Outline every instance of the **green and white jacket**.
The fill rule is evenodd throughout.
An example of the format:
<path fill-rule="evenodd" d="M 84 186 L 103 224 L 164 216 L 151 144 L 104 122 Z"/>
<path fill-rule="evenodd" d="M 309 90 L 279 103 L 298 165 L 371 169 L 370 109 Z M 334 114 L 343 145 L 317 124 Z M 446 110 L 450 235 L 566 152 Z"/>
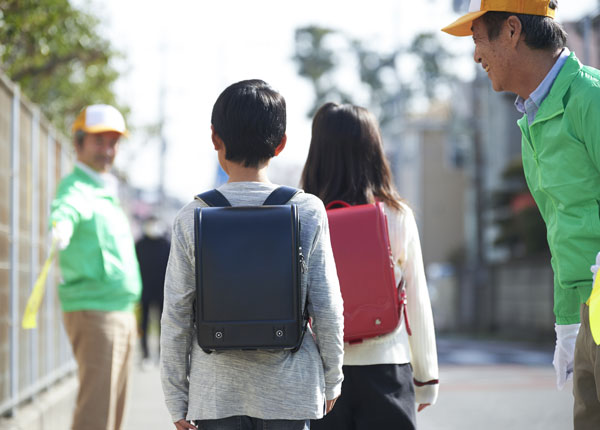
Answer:
<path fill-rule="evenodd" d="M 64 312 L 84 310 L 113 311 L 130 311 L 139 299 L 141 291 L 141 281 L 134 243 L 128 220 L 120 206 L 119 201 L 114 192 L 102 184 L 100 177 L 78 162 L 72 173 L 62 179 L 51 207 L 50 223 L 69 223 L 73 232 L 67 247 L 60 252 L 60 265 L 62 281 L 58 289 L 62 308 Z"/>

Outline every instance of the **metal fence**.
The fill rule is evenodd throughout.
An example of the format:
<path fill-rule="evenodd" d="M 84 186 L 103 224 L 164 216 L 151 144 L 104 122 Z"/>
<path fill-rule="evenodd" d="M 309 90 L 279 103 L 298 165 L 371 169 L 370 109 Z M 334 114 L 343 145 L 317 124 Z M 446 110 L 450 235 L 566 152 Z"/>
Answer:
<path fill-rule="evenodd" d="M 51 268 L 46 285 L 46 292 L 38 316 L 38 328 L 33 330 L 21 329 L 21 321 L 28 297 L 43 263 L 47 257 L 50 246 L 48 227 L 49 207 L 58 181 L 70 165 L 69 147 L 41 115 L 37 107 L 22 98 L 18 87 L 0 74 L 0 415 L 10 415 L 18 405 L 32 398 L 75 369 L 70 347 L 62 326 L 62 315 L 56 292 L 56 286 L 60 275 L 56 263 Z"/>

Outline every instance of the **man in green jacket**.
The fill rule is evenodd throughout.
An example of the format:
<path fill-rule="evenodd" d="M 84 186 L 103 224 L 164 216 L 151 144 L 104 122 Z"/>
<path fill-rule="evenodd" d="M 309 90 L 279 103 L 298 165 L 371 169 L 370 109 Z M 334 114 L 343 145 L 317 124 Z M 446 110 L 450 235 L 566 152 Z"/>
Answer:
<path fill-rule="evenodd" d="M 472 35 L 475 45 L 474 60 L 484 67 L 495 91 L 511 91 L 518 95 L 515 106 L 524 115 L 518 122 L 522 132 L 522 157 L 527 183 L 545 221 L 554 274 L 554 306 L 557 340 L 553 363 L 557 373 L 557 385 L 561 389 L 574 370 L 574 429 L 600 429 L 600 350 L 592 338 L 587 304 L 592 288 L 590 268 L 600 247 L 600 71 L 583 65 L 566 47 L 566 33 L 554 19 L 557 0 L 472 0 L 467 14 L 442 30 L 456 36 Z"/>
<path fill-rule="evenodd" d="M 73 429 L 87 429 L 110 430 L 122 428 L 132 356 L 136 338 L 136 323 L 133 310 L 141 291 L 139 269 L 128 221 L 119 204 L 116 179 L 109 173 L 116 154 L 121 136 L 126 134 L 125 122 L 119 110 L 107 105 L 90 105 L 81 112 L 73 125 L 75 151 L 77 158 L 73 172 L 61 180 L 51 208 L 52 233 L 59 246 L 62 281 L 58 289 L 65 328 L 71 343 L 79 374 L 79 391 L 72 425 Z"/>

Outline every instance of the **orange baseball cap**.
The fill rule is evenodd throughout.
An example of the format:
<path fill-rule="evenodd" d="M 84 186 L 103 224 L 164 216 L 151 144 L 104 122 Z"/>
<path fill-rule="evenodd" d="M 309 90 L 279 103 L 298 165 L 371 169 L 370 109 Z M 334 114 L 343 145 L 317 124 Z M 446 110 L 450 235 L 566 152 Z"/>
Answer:
<path fill-rule="evenodd" d="M 99 133 L 109 131 L 119 132 L 122 135 L 128 135 L 123 116 L 115 107 L 104 104 L 98 104 L 85 107 L 78 115 L 72 127 L 72 133 L 81 130 L 87 133 Z"/>
<path fill-rule="evenodd" d="M 464 15 L 451 24 L 443 28 L 442 31 L 455 36 L 467 36 L 472 35 L 472 22 L 489 11 L 508 12 L 518 14 L 522 14 L 543 16 L 555 18 L 555 9 L 549 8 L 550 0 L 471 0 L 468 13 Z"/>

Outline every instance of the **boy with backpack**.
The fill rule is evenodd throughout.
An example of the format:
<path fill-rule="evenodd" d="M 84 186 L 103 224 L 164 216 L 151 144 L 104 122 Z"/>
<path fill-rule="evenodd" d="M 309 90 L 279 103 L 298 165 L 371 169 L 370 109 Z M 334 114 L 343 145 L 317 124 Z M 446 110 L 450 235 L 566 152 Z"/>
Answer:
<path fill-rule="evenodd" d="M 301 308 L 307 310 L 311 323 L 297 351 L 287 349 L 219 350 L 210 353 L 199 346 L 196 337 L 197 318 L 196 299 L 196 253 L 194 223 L 195 208 L 205 208 L 209 205 L 199 198 L 184 207 L 174 220 L 171 251 L 165 282 L 165 296 L 161 337 L 161 377 L 166 404 L 177 429 L 309 429 L 309 419 L 318 419 L 331 410 L 341 391 L 343 351 L 343 306 L 331 247 L 326 213 L 321 200 L 310 194 L 299 192 L 286 203 L 297 206 L 300 225 L 300 244 L 304 261 L 300 277 Z M 217 189 L 232 206 L 260 206 L 278 186 L 269 181 L 266 171 L 270 160 L 285 148 L 286 107 L 284 98 L 263 81 L 249 80 L 235 83 L 223 91 L 214 105 L 211 120 L 212 139 L 220 164 L 229 177 L 229 181 Z M 268 243 L 255 243 L 246 251 L 250 254 L 257 253 Z M 274 269 L 271 261 L 263 261 L 265 279 Z M 241 270 L 233 265 L 231 271 Z"/>

